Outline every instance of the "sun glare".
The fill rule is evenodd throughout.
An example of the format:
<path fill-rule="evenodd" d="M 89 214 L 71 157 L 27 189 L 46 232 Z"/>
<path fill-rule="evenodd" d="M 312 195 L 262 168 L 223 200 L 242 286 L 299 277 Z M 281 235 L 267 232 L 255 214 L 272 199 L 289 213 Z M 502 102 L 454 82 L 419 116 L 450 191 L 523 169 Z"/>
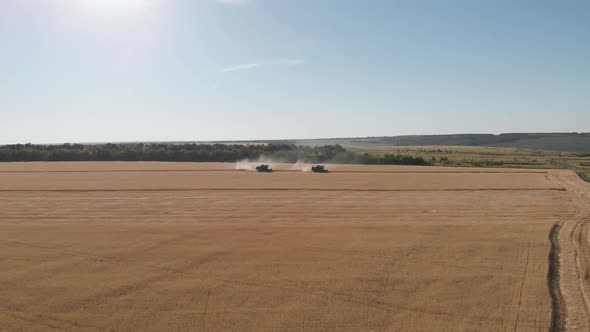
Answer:
<path fill-rule="evenodd" d="M 82 10 L 98 14 L 111 14 L 115 15 L 128 14 L 137 14 L 150 6 L 150 0 L 70 0 L 69 2 Z"/>

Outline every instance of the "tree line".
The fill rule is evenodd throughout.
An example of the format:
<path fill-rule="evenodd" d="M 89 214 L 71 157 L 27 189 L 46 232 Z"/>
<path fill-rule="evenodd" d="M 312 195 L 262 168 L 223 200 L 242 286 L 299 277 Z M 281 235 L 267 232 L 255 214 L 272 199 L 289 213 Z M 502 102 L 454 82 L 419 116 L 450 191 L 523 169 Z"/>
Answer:
<path fill-rule="evenodd" d="M 311 146 L 299 146 L 292 144 L 187 144 L 157 143 L 127 143 L 117 144 L 110 143 L 106 144 L 71 144 L 49 145 L 18 144 L 0 146 L 0 162 L 64 161 L 161 161 L 184 162 L 234 162 L 247 159 L 252 160 L 267 159 L 277 162 L 342 163 L 371 164 L 398 165 L 429 165 L 423 158 L 405 155 L 383 154 L 385 155 L 360 154 L 349 151 L 339 145 Z"/>

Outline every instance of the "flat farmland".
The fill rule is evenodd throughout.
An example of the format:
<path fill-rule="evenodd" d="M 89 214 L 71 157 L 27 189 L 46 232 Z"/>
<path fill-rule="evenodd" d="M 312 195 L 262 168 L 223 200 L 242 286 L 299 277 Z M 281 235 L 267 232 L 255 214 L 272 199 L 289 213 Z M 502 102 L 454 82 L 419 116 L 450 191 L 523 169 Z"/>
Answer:
<path fill-rule="evenodd" d="M 588 186 L 569 171 L 546 170 L 330 165 L 330 174 L 301 173 L 301 166 L 276 165 L 277 173 L 266 174 L 236 169 L 235 164 L 189 163 L 0 163 L 0 326 L 7 331 L 132 331 L 245 331 L 433 331 L 544 331 L 559 327 L 584 330 L 587 326 L 587 254 Z M 559 278 L 551 278 L 551 269 L 559 269 Z"/>

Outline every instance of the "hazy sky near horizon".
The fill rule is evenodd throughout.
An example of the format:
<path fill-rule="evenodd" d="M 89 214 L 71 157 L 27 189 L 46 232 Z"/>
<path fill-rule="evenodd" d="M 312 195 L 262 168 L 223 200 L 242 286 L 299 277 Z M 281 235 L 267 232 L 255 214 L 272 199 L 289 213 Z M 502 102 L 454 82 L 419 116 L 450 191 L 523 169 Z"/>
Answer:
<path fill-rule="evenodd" d="M 123 141 L 267 139 L 400 135 L 407 134 L 590 131 L 590 1 L 510 1 L 334 0 L 0 0 L 0 144 Z"/>

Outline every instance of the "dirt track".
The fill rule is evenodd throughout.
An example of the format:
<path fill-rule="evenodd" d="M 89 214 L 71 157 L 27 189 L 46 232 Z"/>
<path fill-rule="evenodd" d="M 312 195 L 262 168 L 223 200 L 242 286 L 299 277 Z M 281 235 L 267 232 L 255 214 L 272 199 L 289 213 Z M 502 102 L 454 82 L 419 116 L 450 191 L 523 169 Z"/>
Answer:
<path fill-rule="evenodd" d="M 590 219 L 590 185 L 580 179 L 575 173 L 567 171 L 556 172 L 552 178 L 569 189 L 568 193 L 573 201 L 577 202 L 576 212 L 570 217 L 561 222 L 558 235 L 560 263 L 559 268 L 559 284 L 563 303 L 561 308 L 563 317 L 560 327 L 570 331 L 590 331 L 590 302 L 588 297 L 590 293 L 590 249 L 588 227 Z"/>
<path fill-rule="evenodd" d="M 551 329 L 552 298 L 547 281 L 550 248 L 549 233 L 553 225 L 559 222 L 559 285 L 566 309 L 561 314 L 570 329 L 587 327 L 587 309 L 576 304 L 575 287 L 589 293 L 586 275 L 588 264 L 588 212 L 587 185 L 565 171 L 530 171 L 396 167 L 335 166 L 332 174 L 285 172 L 266 174 L 231 170 L 232 165 L 215 164 L 118 163 L 59 163 L 51 164 L 0 164 L 0 319 L 0 323 L 7 331 L 28 330 L 265 330 L 269 331 L 302 330 L 423 330 L 534 331 Z"/>

